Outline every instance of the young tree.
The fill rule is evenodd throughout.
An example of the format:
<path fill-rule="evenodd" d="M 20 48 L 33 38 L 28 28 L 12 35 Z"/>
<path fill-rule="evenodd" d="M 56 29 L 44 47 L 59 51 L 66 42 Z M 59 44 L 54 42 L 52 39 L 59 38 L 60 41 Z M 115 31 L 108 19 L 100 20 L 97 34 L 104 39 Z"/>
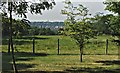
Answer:
<path fill-rule="evenodd" d="M 5 15 L 9 15 L 10 17 L 10 39 L 9 37 L 10 41 L 10 45 L 12 50 L 12 54 L 13 66 L 14 72 L 17 73 L 18 72 L 16 67 L 14 54 L 14 50 L 12 36 L 13 36 L 12 29 L 12 17 L 13 13 L 19 16 L 27 18 L 26 13 L 31 12 L 33 14 L 42 14 L 42 10 L 46 10 L 47 8 L 47 10 L 52 9 L 53 5 L 55 5 L 55 2 L 52 0 L 50 0 L 50 2 L 47 0 L 39 0 L 39 3 L 35 3 L 31 1 L 32 2 L 28 2 L 25 0 L 9 0 L 8 2 L 6 1 L 2 1 L 2 5 L 1 3 L 2 7 L 2 10 Z"/>
<path fill-rule="evenodd" d="M 86 40 L 94 36 L 92 28 L 92 25 L 89 18 L 86 17 L 90 14 L 88 14 L 88 9 L 82 5 L 80 4 L 76 7 L 74 7 L 72 3 L 68 0 L 68 1 L 63 2 L 65 3 L 65 7 L 64 8 L 66 9 L 60 10 L 63 12 L 61 13 L 67 15 L 67 18 L 64 23 L 65 24 L 64 33 L 70 36 L 74 39 L 76 40 L 76 42 L 78 45 L 80 49 L 80 62 L 82 62 L 83 49 L 86 41 L 88 41 Z"/>

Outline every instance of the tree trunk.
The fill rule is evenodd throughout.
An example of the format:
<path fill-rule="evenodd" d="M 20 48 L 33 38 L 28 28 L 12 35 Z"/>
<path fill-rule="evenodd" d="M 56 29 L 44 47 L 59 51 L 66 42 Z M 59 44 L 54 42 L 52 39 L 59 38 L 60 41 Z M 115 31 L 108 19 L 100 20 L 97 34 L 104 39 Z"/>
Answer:
<path fill-rule="evenodd" d="M 82 60 L 83 50 L 83 44 L 80 44 L 79 48 L 80 46 L 80 62 L 84 61 Z"/>
<path fill-rule="evenodd" d="M 80 47 L 80 62 L 82 62 L 82 49 Z"/>
<path fill-rule="evenodd" d="M 10 54 L 10 38 L 8 39 L 8 54 Z M 10 30 L 9 30 L 10 31 Z M 9 36 L 10 37 L 10 36 Z"/>
<path fill-rule="evenodd" d="M 14 52 L 13 42 L 12 37 L 12 2 L 10 2 L 10 44 L 12 51 L 12 57 L 13 65 L 14 73 L 18 73 L 17 70 L 15 61 Z"/>

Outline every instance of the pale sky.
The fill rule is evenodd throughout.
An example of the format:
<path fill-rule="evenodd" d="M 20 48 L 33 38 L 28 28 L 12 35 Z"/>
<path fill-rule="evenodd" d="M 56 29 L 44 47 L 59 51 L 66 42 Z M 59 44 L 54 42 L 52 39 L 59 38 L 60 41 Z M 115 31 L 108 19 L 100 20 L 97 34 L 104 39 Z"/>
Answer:
<path fill-rule="evenodd" d="M 58 0 L 60 1 L 56 0 L 54 1 L 56 1 L 56 5 L 54 6 L 52 10 L 45 11 L 41 12 L 44 14 L 40 15 L 33 15 L 29 13 L 27 14 L 28 18 L 27 19 L 31 21 L 64 21 L 66 18 L 66 16 L 61 14 L 61 9 L 65 8 L 64 7 L 64 5 L 62 1 L 64 0 Z M 74 2 L 74 4 L 83 4 L 84 6 L 88 8 L 90 14 L 91 13 L 93 15 L 95 15 L 95 13 L 100 12 L 108 13 L 109 12 L 104 10 L 105 6 L 103 3 L 103 0 L 83 0 L 85 1 L 81 0 L 77 1 L 79 0 L 72 0 L 70 1 Z M 15 18 L 17 18 L 16 16 Z"/>

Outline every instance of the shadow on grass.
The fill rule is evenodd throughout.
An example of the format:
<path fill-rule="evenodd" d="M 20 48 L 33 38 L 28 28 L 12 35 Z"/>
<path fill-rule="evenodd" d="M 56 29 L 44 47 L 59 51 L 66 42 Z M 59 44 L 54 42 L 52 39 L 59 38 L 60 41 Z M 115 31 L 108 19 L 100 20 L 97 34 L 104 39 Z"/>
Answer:
<path fill-rule="evenodd" d="M 18 63 L 20 64 L 16 64 L 18 72 L 20 70 L 25 70 L 29 68 L 34 68 L 32 67 L 36 65 L 34 64 L 30 64 Z M 7 67 L 3 67 L 2 72 L 3 73 L 15 73 L 13 72 L 12 63 L 10 67 L 10 65 L 7 65 L 11 68 L 7 69 L 5 68 Z"/>
<path fill-rule="evenodd" d="M 120 40 L 112 40 L 112 42 L 116 42 L 116 43 L 120 44 Z"/>
<path fill-rule="evenodd" d="M 17 57 L 31 57 L 40 56 L 44 56 L 42 57 L 47 56 L 50 54 L 44 53 L 36 53 L 34 54 L 30 52 L 17 52 L 15 53 Z"/>
<path fill-rule="evenodd" d="M 18 61 L 29 61 L 33 59 L 31 58 L 19 58 L 19 57 L 15 60 Z"/>
<path fill-rule="evenodd" d="M 103 63 L 103 65 L 120 65 L 120 60 L 111 60 L 113 61 L 108 60 L 106 61 L 96 61 L 96 63 Z"/>
<path fill-rule="evenodd" d="M 120 71 L 120 69 L 114 69 L 110 70 L 99 67 L 97 68 L 73 68 L 67 69 L 63 71 L 19 71 L 19 73 L 119 73 Z M 5 73 L 4 71 L 3 73 Z"/>
<path fill-rule="evenodd" d="M 12 62 L 12 58 L 11 55 L 10 55 L 6 53 L 2 53 L 2 71 L 8 71 L 12 70 L 12 64 L 9 62 Z"/>
<path fill-rule="evenodd" d="M 37 54 L 23 52 L 17 52 L 19 53 L 15 53 L 16 64 L 17 66 L 17 70 L 25 70 L 31 68 L 32 68 L 36 65 L 34 64 L 28 64 L 24 62 L 27 62 L 32 60 L 35 59 L 31 57 L 39 56 L 43 57 L 49 55 L 45 53 L 35 53 Z M 3 54 L 2 52 L 2 70 L 3 72 L 1 73 L 11 73 L 9 72 L 13 71 L 12 60 L 12 55 L 4 52 Z M 19 61 L 20 61 L 20 62 L 19 63 Z M 18 63 L 17 64 L 17 62 L 18 62 Z"/>
<path fill-rule="evenodd" d="M 67 73 L 69 72 L 63 71 L 19 71 L 19 73 Z"/>
<path fill-rule="evenodd" d="M 20 63 L 18 64 L 17 65 L 17 70 L 26 70 L 27 69 L 32 68 L 36 65 L 34 64 L 30 64 Z"/>
<path fill-rule="evenodd" d="M 120 69 L 109 69 L 111 70 L 100 67 L 94 68 L 84 68 L 80 67 L 82 68 L 72 68 L 64 70 L 67 71 L 69 73 L 119 73 L 120 71 Z"/>

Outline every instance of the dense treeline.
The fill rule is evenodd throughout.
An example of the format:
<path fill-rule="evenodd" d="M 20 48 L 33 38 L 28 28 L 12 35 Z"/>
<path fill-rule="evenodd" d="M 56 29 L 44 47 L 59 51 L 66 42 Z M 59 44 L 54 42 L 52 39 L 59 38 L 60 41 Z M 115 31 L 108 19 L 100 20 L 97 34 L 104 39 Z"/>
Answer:
<path fill-rule="evenodd" d="M 58 35 L 58 30 L 53 30 L 49 28 L 41 28 L 34 26 L 32 26 L 29 32 L 30 35 Z"/>
<path fill-rule="evenodd" d="M 13 19 L 12 22 L 13 20 L 13 27 L 12 25 L 13 31 L 12 32 L 15 37 L 19 37 L 27 35 L 57 35 L 58 34 L 58 30 L 53 30 L 49 28 L 42 28 L 35 26 L 32 25 L 31 27 L 31 22 L 30 22 L 27 20 L 26 19 L 18 20 Z M 3 17 L 2 20 L 2 35 L 5 36 L 9 36 L 9 31 L 10 33 L 9 27 L 10 25 L 9 20 L 11 19 Z"/>

